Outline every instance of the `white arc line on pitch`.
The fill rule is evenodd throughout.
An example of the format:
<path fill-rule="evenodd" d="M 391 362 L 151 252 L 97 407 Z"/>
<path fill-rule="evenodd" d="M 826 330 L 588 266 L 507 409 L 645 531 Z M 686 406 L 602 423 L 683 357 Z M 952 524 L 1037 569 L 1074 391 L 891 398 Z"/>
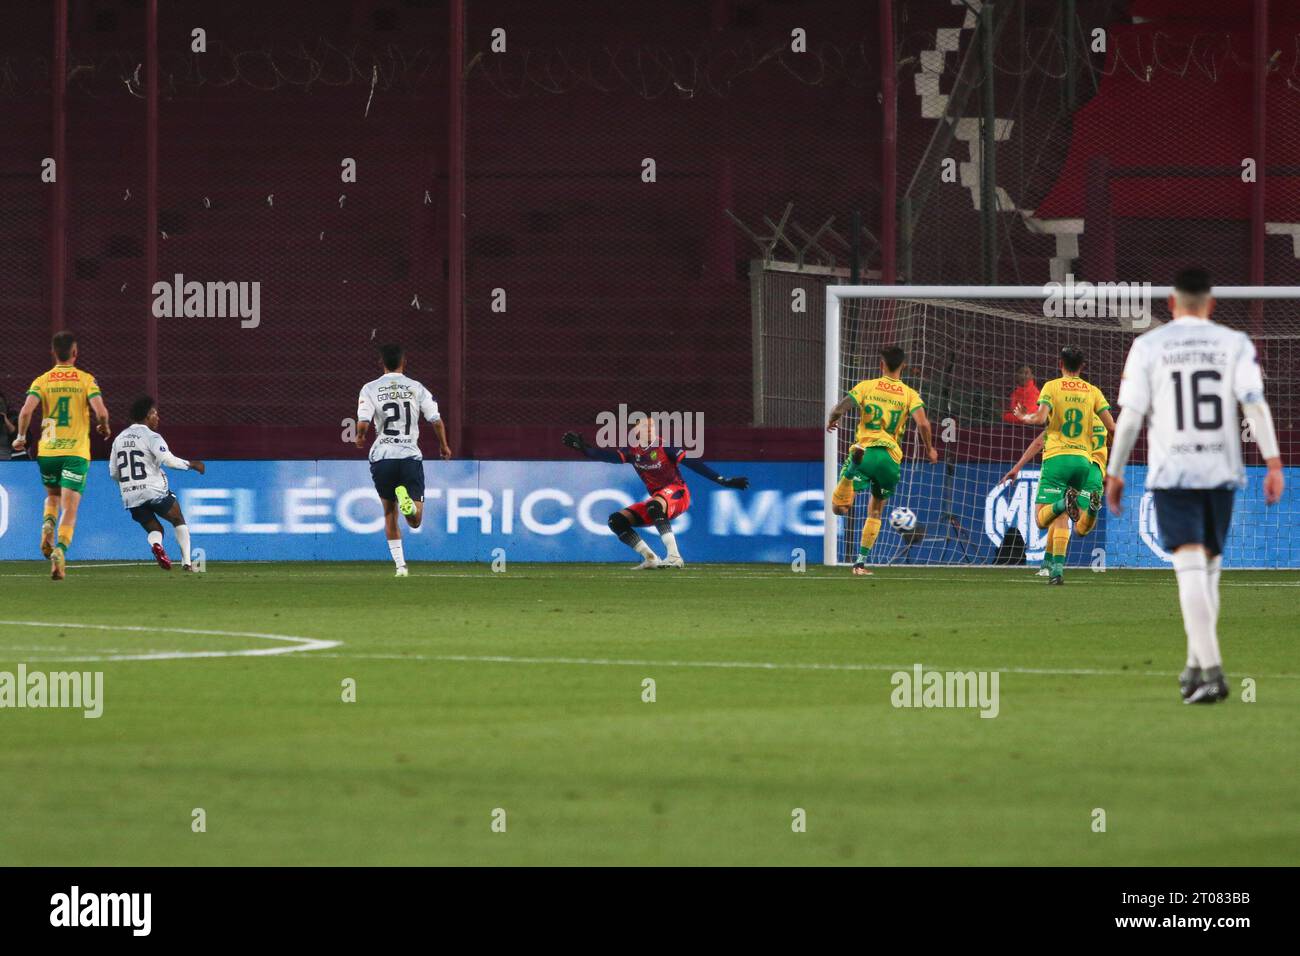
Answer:
<path fill-rule="evenodd" d="M 168 633 L 192 636 L 211 636 L 245 638 L 283 642 L 284 646 L 218 651 L 152 651 L 130 654 L 96 655 L 30 658 L 34 661 L 53 662 L 101 662 L 233 657 L 274 656 L 306 651 L 324 650 L 341 646 L 342 642 L 277 634 L 158 626 L 113 625 L 9 620 L 0 620 L 0 625 L 27 627 L 62 628 L 119 632 Z M 6 650 L 0 645 L 0 654 Z"/>
<path fill-rule="evenodd" d="M 797 662 L 697 661 L 583 658 L 561 657 L 552 658 L 497 655 L 437 655 L 373 654 L 360 653 L 356 654 L 324 654 L 312 656 L 360 660 L 420 661 L 463 663 L 494 663 L 587 666 L 618 666 L 768 670 L 882 672 L 912 671 L 916 664 L 819 663 Z M 1078 668 L 979 667 L 946 668 L 940 665 L 925 665 L 928 670 L 982 671 L 1043 676 L 1135 676 L 1168 678 L 1173 671 L 1150 671 Z M 1269 679 L 1300 680 L 1300 675 L 1243 675 Z"/>

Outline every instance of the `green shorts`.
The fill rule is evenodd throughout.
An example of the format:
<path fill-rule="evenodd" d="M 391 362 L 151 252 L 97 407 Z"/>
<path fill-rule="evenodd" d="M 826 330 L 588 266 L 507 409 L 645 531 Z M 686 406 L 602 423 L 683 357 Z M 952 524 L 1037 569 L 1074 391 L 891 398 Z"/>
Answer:
<path fill-rule="evenodd" d="M 89 459 L 77 456 L 43 456 L 38 459 L 43 485 L 52 488 L 64 488 L 81 493 L 84 489 L 89 466 Z"/>
<path fill-rule="evenodd" d="M 1093 461 L 1090 466 L 1088 477 L 1082 490 L 1088 493 L 1090 497 L 1095 496 L 1099 497 L 1103 494 L 1104 484 L 1104 477 L 1100 466 L 1097 462 Z"/>
<path fill-rule="evenodd" d="M 1095 469 L 1100 476 L 1099 471 L 1089 457 L 1073 454 L 1062 454 L 1043 461 L 1035 504 L 1052 504 L 1059 500 L 1070 487 L 1081 492 L 1087 488 L 1090 478 L 1090 471 Z"/>
<path fill-rule="evenodd" d="M 855 466 L 851 456 L 847 457 L 841 472 L 841 477 L 853 479 L 855 491 L 861 491 L 869 487 L 873 498 L 886 499 L 892 495 L 900 479 L 900 466 L 884 447 L 870 447 L 865 449 L 861 462 Z"/>

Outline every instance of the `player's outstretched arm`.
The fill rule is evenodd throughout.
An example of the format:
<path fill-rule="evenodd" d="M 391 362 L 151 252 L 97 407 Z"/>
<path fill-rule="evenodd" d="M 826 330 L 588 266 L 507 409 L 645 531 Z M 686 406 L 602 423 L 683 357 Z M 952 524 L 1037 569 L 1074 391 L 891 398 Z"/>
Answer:
<path fill-rule="evenodd" d="M 1285 482 L 1280 453 L 1280 448 L 1270 407 L 1261 396 L 1253 400 L 1241 404 L 1247 421 L 1251 423 L 1258 448 L 1267 468 L 1263 489 L 1266 503 L 1272 505 L 1280 501 L 1285 488 Z"/>
<path fill-rule="evenodd" d="M 1046 432 L 1041 432 L 1028 447 L 1025 452 L 1012 468 L 1000 481 L 1005 482 L 1011 482 L 1015 481 L 1024 465 L 1037 456 L 1041 451 L 1045 443 Z"/>
<path fill-rule="evenodd" d="M 913 410 L 912 417 L 915 422 L 927 456 L 931 463 L 937 463 L 938 453 L 933 443 L 931 425 L 923 407 Z"/>
<path fill-rule="evenodd" d="M 722 486 L 742 490 L 748 489 L 749 484 L 748 477 L 740 476 L 728 478 L 721 475 L 699 459 L 682 459 L 682 465 L 710 480 Z"/>
<path fill-rule="evenodd" d="M 444 460 L 449 460 L 452 456 L 452 451 L 447 441 L 445 427 L 441 417 L 434 421 L 433 426 L 439 442 L 440 452 L 440 457 Z"/>
<path fill-rule="evenodd" d="M 581 435 L 575 432 L 566 432 L 562 439 L 563 444 L 579 452 L 590 459 L 614 463 L 622 463 L 626 460 L 617 449 L 611 449 L 589 446 Z"/>
<path fill-rule="evenodd" d="M 829 415 L 826 431 L 831 432 L 836 430 L 841 419 L 855 404 L 851 395 L 846 395 L 833 407 Z"/>
<path fill-rule="evenodd" d="M 1121 514 L 1124 485 L 1123 473 L 1144 424 L 1145 416 L 1135 408 L 1124 408 L 1117 423 L 1107 471 L 1106 496 L 1111 512 L 1116 515 Z"/>
<path fill-rule="evenodd" d="M 17 451 L 25 451 L 28 430 L 34 413 L 39 405 L 39 399 L 34 395 L 28 394 L 19 414 L 18 421 L 17 436 L 12 444 L 13 449 Z"/>
<path fill-rule="evenodd" d="M 1033 413 L 1026 412 L 1020 404 L 1014 405 L 1013 412 L 1023 424 L 1042 425 L 1046 423 L 1051 413 L 1050 405 L 1040 400 L 1040 402 Z"/>
<path fill-rule="evenodd" d="M 103 438 L 108 439 L 112 437 L 109 415 L 106 405 L 101 395 L 96 395 L 88 401 L 96 419 L 96 429 Z"/>

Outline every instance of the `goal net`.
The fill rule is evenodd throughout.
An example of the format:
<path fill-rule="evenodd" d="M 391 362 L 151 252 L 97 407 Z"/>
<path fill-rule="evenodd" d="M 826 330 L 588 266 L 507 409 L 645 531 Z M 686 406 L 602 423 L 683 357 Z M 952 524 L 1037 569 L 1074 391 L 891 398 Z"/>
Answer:
<path fill-rule="evenodd" d="M 873 564 L 989 565 L 1006 563 L 1036 565 L 1043 557 L 1047 538 L 1033 518 L 1041 458 L 1031 459 L 1012 483 L 1001 480 L 1041 430 L 1008 417 L 1025 366 L 1039 388 L 1057 375 L 1060 349 L 1077 345 L 1086 354 L 1082 377 L 1098 386 L 1118 412 L 1117 392 L 1129 346 L 1137 335 L 1168 320 L 1168 287 L 1059 287 L 836 286 L 826 289 L 825 398 L 828 410 L 858 382 L 880 375 L 880 349 L 898 345 L 907 353 L 903 380 L 922 395 L 940 457 L 938 465 L 927 462 L 914 422 L 907 423 L 899 484 L 884 508 L 882 528 L 871 554 Z M 1288 487 L 1280 504 L 1266 508 L 1261 487 L 1265 471 L 1248 422 L 1241 421 L 1248 485 L 1237 497 L 1224 565 L 1231 568 L 1300 568 L 1295 461 L 1300 390 L 1300 287 L 1219 287 L 1214 320 L 1248 332 L 1256 344 L 1279 437 Z M 1067 564 L 1096 567 L 1166 567 L 1170 558 L 1160 547 L 1154 509 L 1145 487 L 1145 442 L 1140 440 L 1127 473 L 1123 515 L 1104 513 L 1089 536 L 1071 535 Z M 824 481 L 827 504 L 824 563 L 843 564 L 855 556 L 870 495 L 860 490 L 848 517 L 833 516 L 829 503 L 858 424 L 854 408 L 824 445 Z M 891 515 L 902 508 L 915 514 L 915 526 L 908 530 L 909 515 L 891 523 Z"/>

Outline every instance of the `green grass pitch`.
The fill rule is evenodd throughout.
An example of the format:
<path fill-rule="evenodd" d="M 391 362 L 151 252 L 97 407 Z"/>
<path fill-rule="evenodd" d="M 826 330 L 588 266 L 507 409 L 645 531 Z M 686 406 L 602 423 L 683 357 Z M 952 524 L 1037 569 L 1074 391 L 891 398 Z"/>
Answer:
<path fill-rule="evenodd" d="M 1069 864 L 1102 865 L 1292 864 L 1300 854 L 1300 793 L 1295 776 L 1300 687 L 1295 640 L 1300 577 L 1293 572 L 1225 573 L 1220 633 L 1234 696 L 1215 707 L 1184 707 L 1176 696 L 1184 643 L 1172 573 L 1072 570 L 1059 590 L 1021 569 L 882 569 L 870 580 L 818 567 L 702 566 L 635 574 L 624 566 L 516 565 L 499 574 L 482 565 L 415 565 L 405 581 L 381 564 L 212 564 L 203 575 L 165 574 L 151 566 L 73 566 L 65 583 L 52 583 L 36 562 L 0 565 L 6 599 L 0 619 L 0 670 L 103 670 L 104 716 L 93 720 L 69 710 L 0 709 L 0 860 L 9 865 L 446 864 Z M 920 663 L 928 669 L 1000 671 L 999 715 L 992 720 L 971 709 L 894 708 L 891 673 Z M 287 642 L 237 632 L 341 642 L 274 655 L 181 657 L 174 654 L 283 649 Z M 192 832 L 193 809 L 204 810 L 207 832 Z M 1243 678 L 1255 680 L 1255 702 L 1241 700 Z M 356 702 L 343 701 L 345 679 L 355 680 Z M 496 809 L 505 810 L 505 833 L 492 829 Z M 643 702 L 645 679 L 655 681 L 655 701 Z M 793 830 L 796 809 L 805 812 L 806 832 Z M 1095 810 L 1105 811 L 1105 832 L 1094 832 Z"/>

